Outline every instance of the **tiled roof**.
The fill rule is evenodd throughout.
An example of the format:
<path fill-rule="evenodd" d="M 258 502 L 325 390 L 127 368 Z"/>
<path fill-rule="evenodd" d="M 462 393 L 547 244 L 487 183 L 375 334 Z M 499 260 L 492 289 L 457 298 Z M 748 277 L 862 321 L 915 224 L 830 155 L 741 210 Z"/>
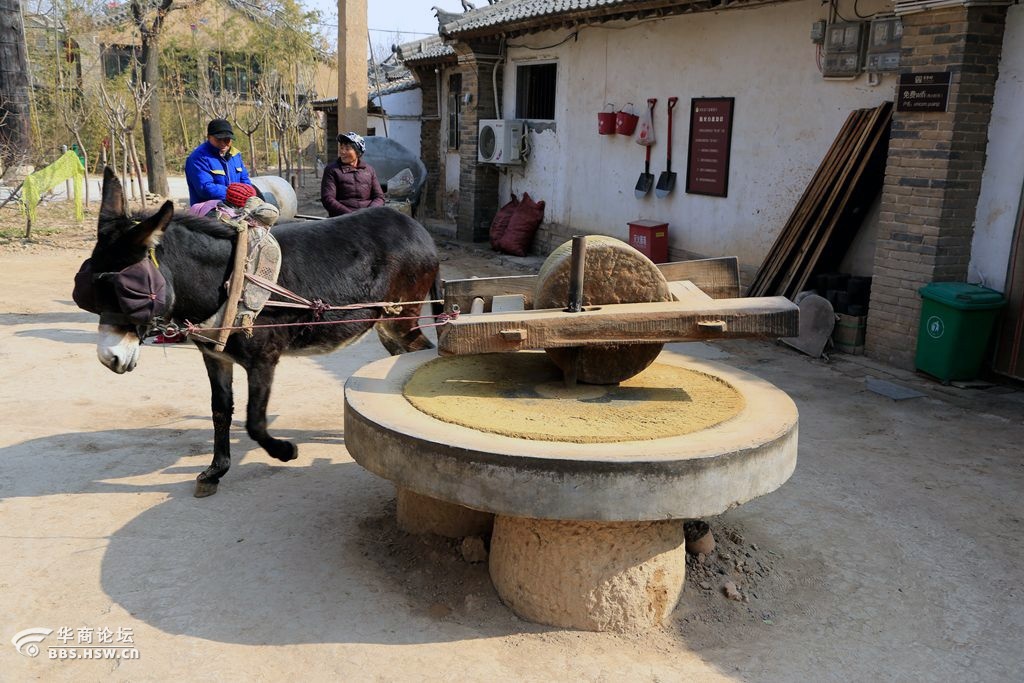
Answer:
<path fill-rule="evenodd" d="M 593 7 L 630 4 L 627 0 L 499 0 L 498 2 L 471 10 L 443 27 L 443 33 L 450 35 L 482 28 L 496 26 L 568 12 L 572 12 L 589 9 Z"/>
<path fill-rule="evenodd" d="M 385 96 L 416 89 L 420 87 L 419 84 L 411 74 L 407 74 L 398 79 L 382 82 L 379 94 L 371 78 L 368 91 L 368 99 L 372 100 L 379 96 Z M 338 97 L 332 97 L 315 100 L 311 103 L 316 109 L 330 108 L 337 105 L 338 101 Z"/>
<path fill-rule="evenodd" d="M 441 38 L 437 36 L 402 44 L 397 49 L 397 55 L 405 64 L 423 61 L 433 61 L 455 56 L 455 52 L 453 47 L 444 43 Z"/>
<path fill-rule="evenodd" d="M 525 31 L 553 27 L 558 23 L 585 20 L 601 21 L 677 14 L 689 11 L 716 9 L 779 0 L 533 0 L 498 0 L 493 4 L 485 5 L 466 12 L 439 27 L 440 34 L 451 39 L 463 35 L 485 35 L 509 31 Z"/>
<path fill-rule="evenodd" d="M 400 79 L 381 82 L 379 92 L 371 80 L 369 88 L 371 98 L 378 96 L 384 96 L 415 89 L 420 86 L 412 74 L 408 74 Z"/>

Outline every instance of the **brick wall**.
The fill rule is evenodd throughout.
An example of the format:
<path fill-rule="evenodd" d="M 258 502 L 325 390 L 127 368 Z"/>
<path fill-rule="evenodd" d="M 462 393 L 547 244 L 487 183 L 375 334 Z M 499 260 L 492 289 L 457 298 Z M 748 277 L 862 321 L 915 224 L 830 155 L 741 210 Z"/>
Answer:
<path fill-rule="evenodd" d="M 420 150 L 421 158 L 427 170 L 427 178 L 420 204 L 417 210 L 418 218 L 436 218 L 443 215 L 443 183 L 440 178 L 443 171 L 443 160 L 441 156 L 440 125 L 438 106 L 438 88 L 434 65 L 411 69 L 420 85 L 422 105 Z"/>
<path fill-rule="evenodd" d="M 477 133 L 479 120 L 497 118 L 492 78 L 497 57 L 488 56 L 497 52 L 496 45 L 479 45 L 459 44 L 455 46 L 462 75 L 462 91 L 471 95 L 471 102 L 463 107 L 460 135 L 460 170 L 459 203 L 456 233 L 457 239 L 476 242 L 488 240 L 490 225 L 498 208 L 498 170 L 491 164 L 478 163 Z M 498 80 L 499 93 L 502 80 L 499 67 Z"/>
<path fill-rule="evenodd" d="M 913 369 L 921 302 L 917 290 L 929 282 L 964 280 L 969 262 L 975 212 L 985 160 L 988 128 L 1006 15 L 1006 7 L 957 7 L 903 16 L 901 67 L 903 73 L 948 72 L 952 75 L 946 113 L 894 112 L 876 247 L 866 346 L 868 355 L 900 367 Z"/>

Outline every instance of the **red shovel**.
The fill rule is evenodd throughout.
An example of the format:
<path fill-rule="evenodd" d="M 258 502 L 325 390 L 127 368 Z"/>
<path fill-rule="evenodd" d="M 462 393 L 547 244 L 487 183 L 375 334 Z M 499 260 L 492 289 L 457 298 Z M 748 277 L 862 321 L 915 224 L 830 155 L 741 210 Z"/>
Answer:
<path fill-rule="evenodd" d="M 634 193 L 636 198 L 642 198 L 647 195 L 654 184 L 654 177 L 650 170 L 651 145 L 646 143 L 646 153 L 645 170 L 640 175 L 636 184 Z M 655 105 L 657 101 L 654 97 L 647 100 L 648 104 L 652 129 L 653 129 L 653 113 Z M 650 140 L 645 141 L 650 143 Z"/>
<path fill-rule="evenodd" d="M 670 97 L 668 101 L 668 122 L 666 170 L 660 175 L 655 191 L 656 197 L 663 198 L 672 192 L 676 183 L 676 173 L 671 171 L 673 110 L 678 98 L 676 97 Z"/>

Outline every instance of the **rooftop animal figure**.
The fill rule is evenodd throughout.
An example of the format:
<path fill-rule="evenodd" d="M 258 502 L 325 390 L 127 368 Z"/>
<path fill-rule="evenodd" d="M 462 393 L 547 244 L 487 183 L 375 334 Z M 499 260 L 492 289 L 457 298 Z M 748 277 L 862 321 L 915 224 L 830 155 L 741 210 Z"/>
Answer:
<path fill-rule="evenodd" d="M 430 7 L 433 10 L 438 21 L 439 29 L 447 24 L 456 20 L 462 16 L 461 13 L 455 13 L 446 11 L 436 6 Z"/>
<path fill-rule="evenodd" d="M 266 412 L 276 366 L 282 354 L 297 352 L 327 352 L 351 343 L 375 328 L 382 344 L 393 354 L 434 347 L 416 326 L 421 304 L 407 303 L 426 300 L 438 274 L 438 259 L 432 238 L 418 222 L 392 209 L 379 207 L 327 220 L 280 224 L 273 229 L 283 254 L 278 285 L 308 300 L 335 306 L 366 302 L 366 307 L 348 310 L 272 307 L 276 293 L 258 318 L 251 337 L 238 331 L 230 336 L 222 353 L 215 352 L 212 344 L 192 338 L 201 351 L 211 385 L 215 451 L 211 465 L 196 478 L 195 496 L 212 496 L 230 465 L 230 428 L 233 410 L 232 375 L 234 363 L 245 368 L 248 380 L 246 432 L 274 458 L 284 462 L 297 458 L 297 446 L 268 434 Z M 237 231 L 215 219 L 175 214 L 170 200 L 149 216 L 128 216 L 122 186 L 110 168 L 105 170 L 96 245 L 76 279 L 74 297 L 79 306 L 100 315 L 97 355 L 102 364 L 119 374 L 134 370 L 139 360 L 141 339 L 158 330 L 168 334 L 167 323 L 201 322 L 213 315 L 227 299 L 224 283 L 231 274 Z M 396 302 L 396 307 L 386 309 L 375 302 Z M 260 327 L 267 324 L 292 326 Z"/>
<path fill-rule="evenodd" d="M 464 12 L 477 9 L 475 5 L 467 0 L 461 0 L 461 4 L 463 8 Z"/>

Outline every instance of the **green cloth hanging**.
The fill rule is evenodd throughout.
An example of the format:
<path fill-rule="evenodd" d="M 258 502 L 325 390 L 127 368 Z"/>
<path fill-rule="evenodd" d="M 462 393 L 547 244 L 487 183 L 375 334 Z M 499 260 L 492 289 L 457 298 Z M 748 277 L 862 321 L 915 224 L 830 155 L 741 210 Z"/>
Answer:
<path fill-rule="evenodd" d="M 82 200 L 84 189 L 85 168 L 81 160 L 73 150 L 65 153 L 52 164 L 27 176 L 22 189 L 23 203 L 23 210 L 31 221 L 35 221 L 35 211 L 43 193 L 49 191 L 60 183 L 69 179 L 74 179 L 74 198 L 76 219 L 80 221 L 84 219 L 84 214 Z"/>

